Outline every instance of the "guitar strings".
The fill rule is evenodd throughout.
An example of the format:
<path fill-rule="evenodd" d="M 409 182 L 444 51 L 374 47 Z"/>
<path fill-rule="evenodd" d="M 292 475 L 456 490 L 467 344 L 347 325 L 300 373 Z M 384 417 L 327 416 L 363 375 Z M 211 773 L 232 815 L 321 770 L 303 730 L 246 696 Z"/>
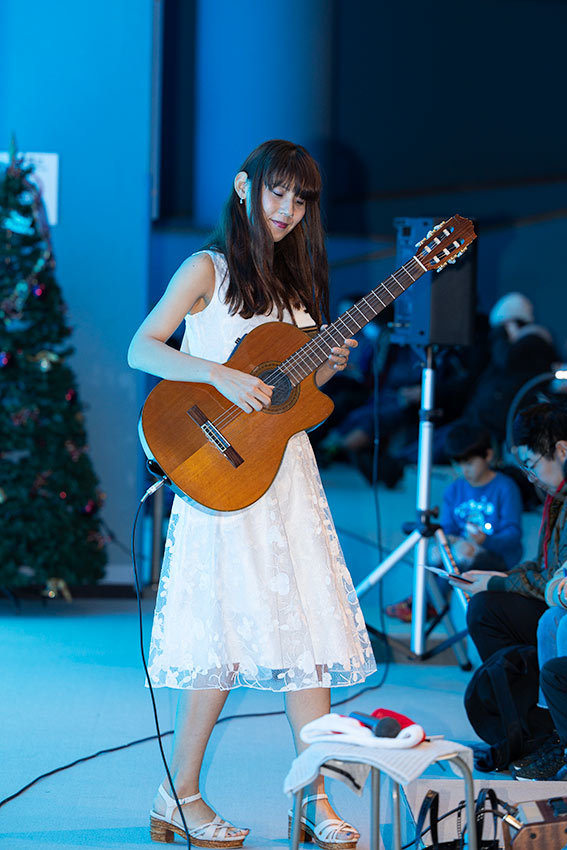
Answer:
<path fill-rule="evenodd" d="M 286 385 L 289 377 L 280 369 L 284 364 L 290 372 L 298 371 L 308 357 L 319 352 L 313 352 L 314 347 L 322 345 L 326 355 L 325 347 L 329 344 L 329 339 L 335 345 L 341 345 L 344 340 L 339 338 L 338 342 L 333 336 L 333 329 L 339 329 L 339 324 L 343 325 L 349 333 L 355 333 L 371 320 L 377 314 L 368 299 L 372 298 L 377 299 L 384 309 L 409 287 L 403 286 L 392 273 L 388 278 L 339 317 L 327 328 L 287 358 L 280 366 L 275 368 L 272 372 L 282 374 L 282 379 L 276 380 L 272 386 L 277 389 Z M 236 419 L 244 411 L 237 405 L 233 404 L 210 423 L 219 428 L 225 427 Z M 397 271 L 403 270 L 410 278 L 412 282 L 417 279 L 413 277 L 406 267 L 413 262 L 415 266 L 414 271 L 421 271 L 417 258 L 413 257 Z M 350 312 L 356 309 L 364 318 L 364 324 L 359 326 Z M 386 284 L 390 279 L 400 288 L 401 292 L 394 295 L 388 288 Z M 359 306 L 364 302 L 368 306 L 374 315 L 369 319 Z M 377 290 L 385 290 L 391 300 L 386 303 L 378 295 Z M 356 330 L 350 328 L 345 318 L 347 315 L 357 326 Z M 310 368 L 305 375 L 298 375 L 301 381 L 314 370 Z M 315 369 L 320 364 L 316 362 Z M 291 376 L 297 379 L 297 374 Z"/>

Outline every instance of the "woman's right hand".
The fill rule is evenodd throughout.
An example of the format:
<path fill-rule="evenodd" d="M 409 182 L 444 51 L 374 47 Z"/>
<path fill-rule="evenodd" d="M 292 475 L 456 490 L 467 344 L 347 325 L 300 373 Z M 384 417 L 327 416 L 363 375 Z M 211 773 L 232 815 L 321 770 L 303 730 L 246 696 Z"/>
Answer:
<path fill-rule="evenodd" d="M 270 405 L 272 396 L 273 386 L 265 384 L 261 379 L 251 374 L 218 364 L 213 374 L 212 384 L 219 392 L 247 413 L 258 411 Z"/>

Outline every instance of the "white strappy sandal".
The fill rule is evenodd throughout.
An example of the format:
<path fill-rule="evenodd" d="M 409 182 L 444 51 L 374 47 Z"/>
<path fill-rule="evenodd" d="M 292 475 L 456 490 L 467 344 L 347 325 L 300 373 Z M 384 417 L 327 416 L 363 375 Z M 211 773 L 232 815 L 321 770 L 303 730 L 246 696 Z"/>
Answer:
<path fill-rule="evenodd" d="M 338 818 L 328 818 L 316 824 L 302 814 L 301 819 L 301 828 L 300 841 L 312 841 L 324 850 L 350 850 L 356 846 L 360 836 L 356 829 L 346 822 Z M 320 799 L 327 799 L 327 794 L 318 794 L 305 797 L 302 802 L 302 809 L 308 802 Z M 291 837 L 293 815 L 291 811 L 287 814 L 289 819 L 288 837 Z"/>
<path fill-rule="evenodd" d="M 216 815 L 214 820 L 189 830 L 189 834 L 192 844 L 197 847 L 212 848 L 234 848 L 241 847 L 249 831 L 248 829 L 239 830 L 243 835 L 233 836 L 227 834 L 229 829 L 239 829 Z M 173 820 L 173 813 L 177 808 L 177 804 L 174 798 L 160 785 L 158 792 L 166 804 L 165 814 L 159 814 L 152 810 L 150 814 L 150 832 L 152 841 L 170 843 L 174 841 L 174 832 L 186 840 L 186 832 L 182 825 Z M 201 793 L 179 799 L 180 806 L 201 799 Z"/>

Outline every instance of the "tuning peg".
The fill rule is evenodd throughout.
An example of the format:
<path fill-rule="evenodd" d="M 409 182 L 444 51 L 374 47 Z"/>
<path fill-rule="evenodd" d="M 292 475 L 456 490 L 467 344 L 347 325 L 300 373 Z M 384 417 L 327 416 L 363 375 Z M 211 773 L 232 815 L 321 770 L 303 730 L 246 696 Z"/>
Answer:
<path fill-rule="evenodd" d="M 425 238 L 423 238 L 423 239 L 416 243 L 415 242 L 415 247 L 417 248 L 421 247 L 424 243 L 425 242 Z"/>
<path fill-rule="evenodd" d="M 455 258 L 452 259 L 450 259 L 449 258 L 448 263 L 453 264 L 457 263 Z"/>
<path fill-rule="evenodd" d="M 433 231 L 435 231 L 439 230 L 442 225 L 440 224 L 436 224 L 438 225 L 434 226 Z"/>
<path fill-rule="evenodd" d="M 426 239 L 429 238 L 433 235 L 433 230 L 429 230 L 431 231 L 428 231 L 427 236 L 425 237 Z"/>

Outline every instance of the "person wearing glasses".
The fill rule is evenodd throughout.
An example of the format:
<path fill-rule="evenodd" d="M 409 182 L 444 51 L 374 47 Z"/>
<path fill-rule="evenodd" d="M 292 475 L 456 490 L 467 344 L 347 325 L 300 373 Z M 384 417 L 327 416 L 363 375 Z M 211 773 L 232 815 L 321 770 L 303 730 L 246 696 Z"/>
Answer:
<path fill-rule="evenodd" d="M 538 705 L 549 710 L 553 724 L 553 731 L 536 750 L 510 766 L 514 779 L 540 781 L 550 780 L 565 781 L 567 775 L 567 562 L 564 562 L 556 571 L 546 587 L 545 598 L 549 607 L 538 621 L 537 640 L 538 657 L 540 672 L 540 690 Z"/>
<path fill-rule="evenodd" d="M 545 597 L 546 585 L 567 558 L 567 487 L 565 482 L 567 455 L 567 411 L 548 402 L 530 406 L 519 413 L 513 424 L 513 435 L 518 465 L 529 478 L 547 493 L 540 532 L 537 552 L 533 560 L 522 561 L 507 572 L 470 570 L 462 574 L 474 583 L 467 586 L 467 593 L 471 595 L 467 613 L 467 622 L 469 633 L 483 662 L 502 648 L 519 644 L 536 646 L 538 622 L 548 607 Z"/>

